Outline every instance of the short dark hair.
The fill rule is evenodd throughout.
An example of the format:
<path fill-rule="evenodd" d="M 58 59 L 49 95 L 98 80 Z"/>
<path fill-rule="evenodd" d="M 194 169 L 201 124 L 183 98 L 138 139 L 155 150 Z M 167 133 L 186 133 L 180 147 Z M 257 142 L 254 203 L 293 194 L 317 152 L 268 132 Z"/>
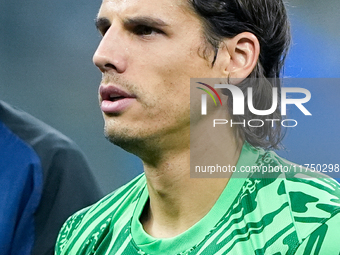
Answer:
<path fill-rule="evenodd" d="M 285 6 L 282 0 L 188 0 L 196 14 L 201 18 L 203 25 L 205 38 L 208 44 L 214 50 L 215 54 L 213 65 L 216 58 L 220 44 L 226 38 L 231 38 L 243 32 L 250 32 L 256 36 L 260 45 L 260 53 L 258 63 L 248 78 L 264 78 L 269 82 L 263 82 L 263 79 L 254 79 L 252 83 L 246 82 L 239 85 L 247 100 L 247 87 L 253 86 L 253 94 L 257 99 L 254 103 L 255 109 L 267 109 L 271 106 L 272 98 L 272 87 L 277 87 L 280 92 L 281 83 L 279 79 L 290 43 L 291 38 L 290 33 L 290 27 Z M 255 128 L 239 126 L 238 131 L 240 136 L 254 146 L 266 148 L 278 148 L 283 137 L 280 124 L 273 127 L 271 122 L 266 122 L 262 128 Z M 254 116 L 246 106 L 245 116 L 233 116 L 235 121 L 252 120 Z M 270 116 L 256 116 L 256 119 L 265 119 L 269 117 L 281 120 L 279 100 L 277 110 Z M 232 98 L 229 97 L 228 107 L 230 113 L 232 113 Z M 206 55 L 209 51 L 208 46 L 204 52 Z"/>

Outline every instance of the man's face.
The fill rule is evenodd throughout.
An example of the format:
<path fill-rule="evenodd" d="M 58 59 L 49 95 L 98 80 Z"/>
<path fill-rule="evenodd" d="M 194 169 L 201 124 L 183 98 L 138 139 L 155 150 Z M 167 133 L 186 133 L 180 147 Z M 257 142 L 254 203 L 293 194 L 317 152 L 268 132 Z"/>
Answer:
<path fill-rule="evenodd" d="M 166 146 L 180 146 L 179 141 L 185 146 L 189 146 L 190 108 L 190 77 L 213 77 L 217 74 L 211 66 L 212 59 L 208 60 L 202 57 L 202 52 L 205 48 L 202 26 L 198 18 L 189 9 L 185 0 L 104 0 L 98 15 L 97 26 L 103 37 L 94 56 L 93 61 L 103 73 L 103 77 L 99 91 L 99 97 L 105 122 L 105 131 L 110 140 L 124 148 L 124 143 L 155 141 Z"/>

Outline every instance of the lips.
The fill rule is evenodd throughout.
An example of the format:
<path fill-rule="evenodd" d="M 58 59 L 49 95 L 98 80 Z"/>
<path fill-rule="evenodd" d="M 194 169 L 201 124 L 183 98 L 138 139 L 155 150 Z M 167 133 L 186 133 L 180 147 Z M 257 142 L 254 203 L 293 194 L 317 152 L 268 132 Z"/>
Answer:
<path fill-rule="evenodd" d="M 124 91 L 115 86 L 109 85 L 110 86 L 105 86 L 101 85 L 99 89 L 99 93 L 101 98 L 100 101 L 100 105 L 101 109 L 104 113 L 111 114 L 115 114 L 120 113 L 127 109 L 136 99 L 134 95 Z"/>

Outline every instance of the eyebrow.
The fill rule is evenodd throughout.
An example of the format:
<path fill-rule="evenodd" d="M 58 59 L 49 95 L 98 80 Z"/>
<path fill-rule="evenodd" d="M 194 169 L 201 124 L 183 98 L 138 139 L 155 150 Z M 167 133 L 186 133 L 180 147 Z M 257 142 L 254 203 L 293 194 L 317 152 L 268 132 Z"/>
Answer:
<path fill-rule="evenodd" d="M 98 30 L 101 30 L 102 28 L 109 27 L 111 26 L 111 22 L 106 18 L 97 18 L 95 21 L 95 25 Z"/>
<path fill-rule="evenodd" d="M 127 26 L 143 25 L 153 27 L 162 27 L 169 26 L 167 23 L 162 20 L 158 18 L 153 18 L 145 16 L 141 16 L 141 17 L 128 18 L 123 21 L 124 25 Z M 112 26 L 111 25 L 111 23 L 109 19 L 102 17 L 101 18 L 97 18 L 95 21 L 95 25 L 98 30 L 100 30 L 103 28 Z"/>
<path fill-rule="evenodd" d="M 152 27 L 164 27 L 169 26 L 167 23 L 162 20 L 158 18 L 153 18 L 146 16 L 139 16 L 141 17 L 136 17 L 124 19 L 123 21 L 124 25 L 130 27 L 128 26 L 142 25 Z"/>

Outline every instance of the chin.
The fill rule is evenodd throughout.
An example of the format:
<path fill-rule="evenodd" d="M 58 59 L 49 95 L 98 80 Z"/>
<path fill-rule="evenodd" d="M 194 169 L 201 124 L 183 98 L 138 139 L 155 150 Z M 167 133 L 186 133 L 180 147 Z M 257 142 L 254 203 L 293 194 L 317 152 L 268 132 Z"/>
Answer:
<path fill-rule="evenodd" d="M 127 130 L 127 129 L 119 131 L 115 130 L 109 129 L 106 127 L 105 126 L 104 133 L 105 137 L 112 143 L 116 145 L 121 147 L 125 144 L 133 143 L 134 138 L 127 134 L 131 134 L 131 131 Z"/>
<path fill-rule="evenodd" d="M 126 130 L 119 132 L 110 130 L 109 132 L 106 128 L 104 133 L 106 138 L 112 143 L 117 146 L 118 146 L 126 151 L 135 155 L 140 158 L 144 161 L 155 161 L 155 159 L 159 157 L 160 150 L 157 148 L 159 147 L 154 145 L 159 143 L 158 139 L 147 137 L 140 135 L 132 135 L 131 130 Z"/>

